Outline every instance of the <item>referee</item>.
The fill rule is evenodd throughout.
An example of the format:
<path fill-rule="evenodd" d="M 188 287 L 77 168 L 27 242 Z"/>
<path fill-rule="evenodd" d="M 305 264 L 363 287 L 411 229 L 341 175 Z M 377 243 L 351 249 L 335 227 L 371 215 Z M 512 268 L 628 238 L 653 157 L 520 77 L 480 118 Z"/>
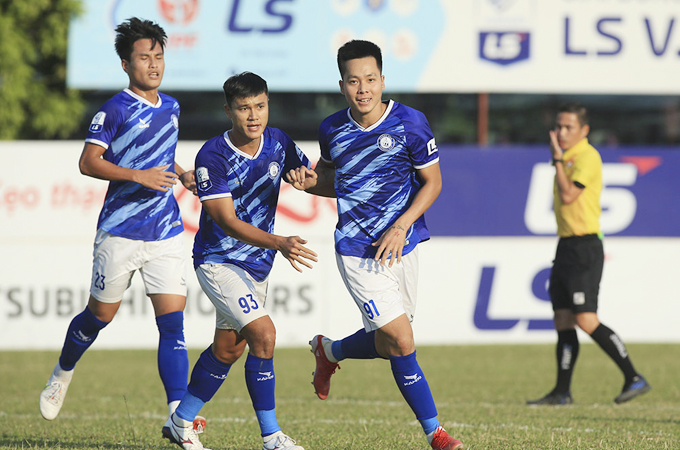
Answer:
<path fill-rule="evenodd" d="M 621 393 L 613 400 L 617 403 L 623 403 L 650 390 L 651 386 L 634 368 L 621 338 L 613 331 L 599 321 L 597 314 L 599 286 L 603 270 L 604 256 L 599 220 L 601 211 L 600 198 L 602 187 L 602 162 L 598 151 L 589 144 L 587 137 L 590 129 L 586 109 L 578 104 L 566 104 L 559 109 L 554 130 L 550 131 L 550 147 L 556 172 L 554 184 L 554 208 L 557 224 L 559 240 L 551 274 L 549 292 L 554 312 L 554 322 L 558 337 L 556 353 L 557 359 L 557 380 L 554 389 L 543 398 L 526 402 L 530 405 L 563 405 L 572 403 L 570 388 L 572 374 L 579 351 L 579 343 L 575 326 L 577 325 L 592 338 L 619 367 L 626 379 Z"/>

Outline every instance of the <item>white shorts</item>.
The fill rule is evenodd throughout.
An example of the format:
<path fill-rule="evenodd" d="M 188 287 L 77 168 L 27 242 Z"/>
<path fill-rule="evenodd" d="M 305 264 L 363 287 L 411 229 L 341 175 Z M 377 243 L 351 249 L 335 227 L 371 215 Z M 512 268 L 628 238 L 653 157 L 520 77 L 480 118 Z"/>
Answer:
<path fill-rule="evenodd" d="M 125 290 L 130 286 L 133 274 L 138 269 L 141 274 L 147 295 L 156 294 L 173 294 L 186 296 L 186 254 L 182 234 L 170 238 L 158 241 L 134 240 L 113 235 L 100 229 L 96 233 L 93 255 L 93 265 L 90 292 L 95 299 L 105 303 L 115 303 L 121 301 Z"/>
<path fill-rule="evenodd" d="M 381 328 L 404 313 L 412 323 L 414 317 L 417 297 L 418 264 L 417 248 L 402 257 L 400 263 L 396 263 L 390 268 L 387 263 L 381 267 L 380 262 L 372 259 L 341 255 L 336 253 L 336 259 L 341 276 L 350 294 L 361 311 L 365 330 L 369 332 Z"/>
<path fill-rule="evenodd" d="M 202 289 L 216 308 L 216 328 L 224 330 L 235 330 L 240 333 L 241 329 L 254 320 L 268 315 L 265 309 L 268 281 L 259 282 L 255 280 L 243 269 L 237 266 L 229 264 L 210 264 L 206 263 L 199 266 L 196 270 L 197 277 Z"/>

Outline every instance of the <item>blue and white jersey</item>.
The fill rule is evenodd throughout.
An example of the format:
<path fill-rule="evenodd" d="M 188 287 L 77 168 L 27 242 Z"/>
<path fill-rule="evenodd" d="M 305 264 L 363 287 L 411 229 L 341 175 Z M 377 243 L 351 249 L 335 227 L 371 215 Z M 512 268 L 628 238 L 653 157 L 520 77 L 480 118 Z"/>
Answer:
<path fill-rule="evenodd" d="M 142 170 L 169 164 L 167 171 L 174 172 L 175 150 L 178 139 L 179 117 L 180 111 L 178 101 L 160 92 L 158 102 L 154 104 L 126 89 L 107 101 L 93 118 L 85 141 L 105 148 L 104 159 L 121 167 Z M 160 192 L 130 181 L 110 181 L 104 204 L 99 216 L 98 227 L 114 235 L 136 240 L 153 241 L 170 238 L 183 232 L 183 225 L 178 205 L 172 191 Z"/>
<path fill-rule="evenodd" d="M 419 111 L 390 100 L 382 117 L 370 127 L 364 128 L 352 119 L 349 108 L 338 112 L 325 119 L 320 126 L 319 139 L 322 161 L 334 163 L 335 169 L 335 185 L 339 218 L 335 232 L 335 247 L 338 254 L 367 258 L 374 258 L 377 248 L 371 246 L 409 207 L 421 185 L 416 176 L 416 169 L 422 169 L 438 162 L 439 155 L 432 132 L 425 116 Z M 423 215 L 407 230 L 406 242 L 403 251 L 404 255 L 413 250 L 419 242 L 430 239 Z"/>
<path fill-rule="evenodd" d="M 278 129 L 266 127 L 255 155 L 251 156 L 239 150 L 230 140 L 227 132 L 206 142 L 196 156 L 195 166 L 198 195 L 201 202 L 212 199 L 228 197 L 232 198 L 238 219 L 273 234 L 275 215 L 283 172 L 302 166 L 311 167 L 310 162 L 288 135 Z M 199 229 L 195 237 L 193 253 L 195 267 L 205 263 L 229 263 L 245 269 L 256 281 L 264 281 L 269 275 L 276 251 L 244 243 L 226 234 L 216 222 L 203 210 L 200 217 Z"/>

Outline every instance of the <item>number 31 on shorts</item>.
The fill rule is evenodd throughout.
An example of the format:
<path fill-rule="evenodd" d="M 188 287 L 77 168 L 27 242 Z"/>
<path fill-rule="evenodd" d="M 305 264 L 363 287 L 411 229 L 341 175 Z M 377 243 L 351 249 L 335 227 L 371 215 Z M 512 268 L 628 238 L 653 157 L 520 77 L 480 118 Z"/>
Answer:
<path fill-rule="evenodd" d="M 374 301 L 372 300 L 367 301 L 369 302 L 363 302 L 363 307 L 369 319 L 373 319 L 380 316 L 380 312 L 378 311 Z"/>

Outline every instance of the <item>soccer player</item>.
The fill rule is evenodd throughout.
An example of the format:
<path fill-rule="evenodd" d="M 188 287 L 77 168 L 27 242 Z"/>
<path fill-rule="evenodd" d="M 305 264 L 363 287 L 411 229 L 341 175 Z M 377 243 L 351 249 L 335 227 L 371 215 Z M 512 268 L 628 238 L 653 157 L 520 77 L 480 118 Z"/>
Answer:
<path fill-rule="evenodd" d="M 343 339 L 334 341 L 322 335 L 315 336 L 310 343 L 317 362 L 313 383 L 319 399 L 327 399 L 331 376 L 342 359 L 389 359 L 395 380 L 404 398 L 420 422 L 432 448 L 449 450 L 462 448 L 462 442 L 447 435 L 437 418 L 437 410 L 425 376 L 418 363 L 411 323 L 415 312 L 418 263 L 417 244 L 430 238 L 423 215 L 440 193 L 442 182 L 439 166 L 439 155 L 430 126 L 422 113 L 392 100 L 383 103 L 382 94 L 385 88 L 380 47 L 371 42 L 354 39 L 340 48 L 336 57 L 341 77 L 339 85 L 350 107 L 325 118 L 319 129 L 321 157 L 314 171 L 303 168 L 288 174 L 295 186 L 314 194 L 337 198 L 339 217 L 335 232 L 336 260 L 344 283 L 363 316 L 364 328 Z"/>
<path fill-rule="evenodd" d="M 129 86 L 106 102 L 92 120 L 79 163 L 80 170 L 85 175 L 110 181 L 103 207 L 99 216 L 94 246 L 91 288 L 87 307 L 71 321 L 59 359 L 40 397 L 40 412 L 46 420 L 55 420 L 61 408 L 76 364 L 83 354 L 94 342 L 99 332 L 111 322 L 120 306 L 124 292 L 129 287 L 133 273 L 139 269 L 154 309 L 160 337 L 158 348 L 158 369 L 166 392 L 169 413 L 173 412 L 186 390 L 188 374 L 188 360 L 183 331 L 183 313 L 186 297 L 186 256 L 182 237 L 183 223 L 172 189 L 179 179 L 188 190 L 195 190 L 193 171 L 184 171 L 175 161 L 175 150 L 178 138 L 179 105 L 175 99 L 158 91 L 164 72 L 164 49 L 166 34 L 160 26 L 150 21 L 132 18 L 116 27 L 115 47 L 129 80 Z"/>
<path fill-rule="evenodd" d="M 554 194 L 554 208 L 557 224 L 559 240 L 550 278 L 549 292 L 554 312 L 554 322 L 558 337 L 556 353 L 557 359 L 557 380 L 554 389 L 543 398 L 526 402 L 530 405 L 563 405 L 572 403 L 570 387 L 573 370 L 579 351 L 579 344 L 576 325 L 589 335 L 619 367 L 625 379 L 622 391 L 614 400 L 617 404 L 626 402 L 650 390 L 651 386 L 634 368 L 623 342 L 617 334 L 599 321 L 597 313 L 599 286 L 603 270 L 604 258 L 603 246 L 599 220 L 601 211 L 600 198 L 602 187 L 602 162 L 598 151 L 589 144 L 587 137 L 590 130 L 586 107 L 573 103 L 562 106 L 558 111 L 554 130 L 550 130 L 550 149 L 556 172 L 553 190 Z"/>
<path fill-rule="evenodd" d="M 272 321 L 265 309 L 268 278 L 276 252 L 280 251 L 296 270 L 302 271 L 298 264 L 311 268 L 310 261 L 317 261 L 317 254 L 305 247 L 306 241 L 297 236 L 286 237 L 273 234 L 275 214 L 282 175 L 286 171 L 310 166 L 309 160 L 284 132 L 267 126 L 269 111 L 268 89 L 265 80 L 253 73 L 245 72 L 229 78 L 223 85 L 226 102 L 224 109 L 232 124 L 230 130 L 206 142 L 197 155 L 195 163 L 198 193 L 202 206 L 199 230 L 196 235 L 193 253 L 195 270 L 201 286 L 216 308 L 216 327 L 213 343 L 202 353 L 193 369 L 186 395 L 163 429 L 163 436 L 186 450 L 201 450 L 203 446 L 192 429 L 192 422 L 204 404 L 212 398 L 221 386 L 231 367 L 241 357 L 247 343 L 249 350 L 245 364 L 246 383 L 260 427 L 264 450 L 304 450 L 282 432 L 275 414 L 275 378 L 273 361 L 276 332 Z"/>

